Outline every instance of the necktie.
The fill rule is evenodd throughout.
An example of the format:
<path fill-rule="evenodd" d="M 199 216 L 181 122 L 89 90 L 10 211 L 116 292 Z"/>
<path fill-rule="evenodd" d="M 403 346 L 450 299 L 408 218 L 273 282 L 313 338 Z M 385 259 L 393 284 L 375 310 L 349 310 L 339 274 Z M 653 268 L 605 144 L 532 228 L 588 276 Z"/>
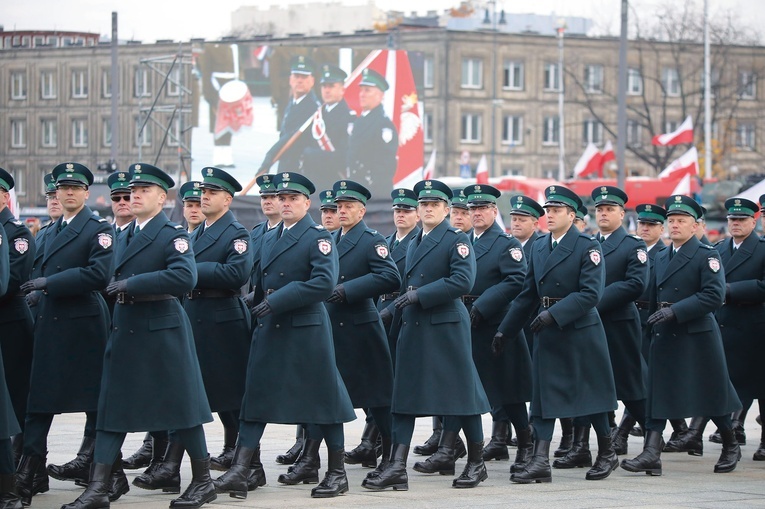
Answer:
<path fill-rule="evenodd" d="M 552 248 L 553 250 L 556 246 L 557 248 L 558 242 L 554 240 L 553 240 L 552 244 Z"/>
<path fill-rule="evenodd" d="M 673 248 L 672 247 L 669 254 L 669 258 L 671 261 L 675 253 L 675 249 Z"/>
<path fill-rule="evenodd" d="M 599 242 L 602 243 L 605 241 L 605 237 L 603 235 L 599 235 Z"/>
<path fill-rule="evenodd" d="M 138 234 L 139 233 L 141 229 L 139 225 L 136 225 L 134 231 L 134 235 Z"/>
<path fill-rule="evenodd" d="M 476 235 L 472 236 L 472 244 L 474 245 L 478 239 Z"/>
<path fill-rule="evenodd" d="M 395 239 L 392 245 L 392 249 L 396 249 L 396 248 L 399 244 L 400 243 L 398 239 Z"/>
<path fill-rule="evenodd" d="M 58 232 L 60 232 L 66 227 L 68 223 L 67 222 L 62 220 L 62 222 L 58 230 Z"/>

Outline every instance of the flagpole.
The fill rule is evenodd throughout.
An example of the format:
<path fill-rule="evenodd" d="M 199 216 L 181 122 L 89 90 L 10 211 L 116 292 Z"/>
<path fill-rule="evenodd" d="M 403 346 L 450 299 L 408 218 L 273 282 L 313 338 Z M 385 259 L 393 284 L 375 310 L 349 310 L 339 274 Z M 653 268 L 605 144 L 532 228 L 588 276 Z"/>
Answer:
<path fill-rule="evenodd" d="M 564 20 L 561 20 L 557 30 L 558 34 L 559 64 L 558 62 L 559 84 L 558 109 L 559 109 L 559 171 L 558 180 L 562 182 L 565 178 L 565 140 L 564 117 L 564 84 L 563 73 L 564 51 L 563 39 L 566 26 Z"/>
<path fill-rule="evenodd" d="M 622 0 L 621 5 L 621 29 L 619 49 L 618 87 L 617 132 L 617 146 L 616 150 L 617 164 L 617 186 L 623 189 L 625 184 L 625 159 L 627 130 L 626 107 L 627 67 L 627 46 L 628 24 L 628 0 Z"/>
<path fill-rule="evenodd" d="M 705 149 L 704 159 L 705 165 L 703 177 L 709 179 L 712 175 L 712 158 L 711 135 L 711 106 L 710 102 L 711 74 L 710 53 L 708 0 L 704 0 L 704 102 L 704 151 Z"/>

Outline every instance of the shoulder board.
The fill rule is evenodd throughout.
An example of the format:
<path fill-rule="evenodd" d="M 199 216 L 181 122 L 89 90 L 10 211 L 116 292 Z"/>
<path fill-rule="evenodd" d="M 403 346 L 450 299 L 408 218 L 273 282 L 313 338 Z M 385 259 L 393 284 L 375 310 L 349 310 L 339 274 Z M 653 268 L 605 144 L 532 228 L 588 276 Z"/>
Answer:
<path fill-rule="evenodd" d="M 721 245 L 728 239 L 722 239 L 718 241 L 714 244 L 714 247 L 718 247 L 716 246 Z M 760 240 L 762 241 L 763 239 L 761 238 Z"/>
<path fill-rule="evenodd" d="M 19 220 L 13 220 L 12 222 L 15 226 L 19 226 L 19 227 L 23 225 L 23 223 Z"/>
<path fill-rule="evenodd" d="M 634 234 L 630 234 L 629 236 L 635 239 L 640 241 L 643 240 L 640 236 Z"/>
<path fill-rule="evenodd" d="M 458 228 L 449 228 L 448 231 L 450 231 L 455 234 L 458 233 L 462 232 L 462 230 Z"/>
<path fill-rule="evenodd" d="M 108 221 L 104 218 L 99 216 L 94 216 L 96 215 L 92 216 L 91 215 L 91 219 L 93 219 L 100 223 L 106 222 Z"/>
<path fill-rule="evenodd" d="M 378 231 L 374 229 L 366 227 L 368 228 L 365 229 L 365 233 L 368 233 L 374 235 L 378 233 Z"/>
<path fill-rule="evenodd" d="M 319 231 L 322 231 L 326 229 L 322 226 L 324 225 L 316 224 L 312 226 L 314 227 L 313 228 Z"/>
<path fill-rule="evenodd" d="M 712 246 L 710 246 L 706 244 L 701 243 L 700 246 L 709 250 L 711 250 L 716 249 Z"/>
<path fill-rule="evenodd" d="M 182 225 L 175 224 L 171 223 L 168 223 L 168 225 L 173 227 L 177 230 L 181 230 L 184 229 Z"/>
<path fill-rule="evenodd" d="M 246 230 L 246 229 L 242 224 L 237 221 L 235 221 L 230 224 L 233 225 L 235 229 L 240 230 Z"/>
<path fill-rule="evenodd" d="M 505 232 L 503 232 L 501 236 L 503 236 L 505 238 L 509 239 L 513 238 L 513 236 Z"/>

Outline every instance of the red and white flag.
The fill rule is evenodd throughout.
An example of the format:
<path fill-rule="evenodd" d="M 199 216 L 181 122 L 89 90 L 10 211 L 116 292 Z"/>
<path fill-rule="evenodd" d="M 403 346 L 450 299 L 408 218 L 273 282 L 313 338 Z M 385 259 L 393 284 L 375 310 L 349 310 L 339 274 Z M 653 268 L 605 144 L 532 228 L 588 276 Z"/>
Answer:
<path fill-rule="evenodd" d="M 9 197 L 10 199 L 8 205 L 7 205 L 14 218 L 18 220 L 20 216 L 20 208 L 16 193 L 15 188 L 14 188 L 9 191 Z"/>
<path fill-rule="evenodd" d="M 652 139 L 652 144 L 655 145 L 666 146 L 693 143 L 694 132 L 693 131 L 693 124 L 690 114 L 675 131 L 655 136 Z"/>
<path fill-rule="evenodd" d="M 661 179 L 679 179 L 686 175 L 699 175 L 698 153 L 696 147 L 692 147 L 690 149 L 678 158 L 671 162 L 657 177 Z"/>
<path fill-rule="evenodd" d="M 691 193 L 691 174 L 685 174 L 675 187 L 671 194 L 672 195 L 684 195 L 689 196 Z"/>
<path fill-rule="evenodd" d="M 323 113 L 322 115 L 323 106 L 320 106 L 314 115 L 311 130 L 312 136 L 317 142 L 321 150 L 334 153 L 335 149 L 326 131 L 326 124 L 323 119 Z"/>
<path fill-rule="evenodd" d="M 422 176 L 422 180 L 429 180 L 434 179 L 435 168 L 436 162 L 436 150 L 434 149 L 430 156 L 427 164 L 423 170 Z"/>
<path fill-rule="evenodd" d="M 574 167 L 574 177 L 579 178 L 602 171 L 602 156 L 599 150 L 593 143 L 589 143 L 581 157 Z"/>
<path fill-rule="evenodd" d="M 611 161 L 615 160 L 615 153 L 612 144 L 610 140 L 608 140 L 605 145 L 601 153 L 601 168 L 599 174 L 602 178 L 603 174 L 603 170 L 606 164 Z"/>
<path fill-rule="evenodd" d="M 482 155 L 481 159 L 480 159 L 476 169 L 476 184 L 489 184 L 489 177 L 488 164 L 486 156 Z"/>

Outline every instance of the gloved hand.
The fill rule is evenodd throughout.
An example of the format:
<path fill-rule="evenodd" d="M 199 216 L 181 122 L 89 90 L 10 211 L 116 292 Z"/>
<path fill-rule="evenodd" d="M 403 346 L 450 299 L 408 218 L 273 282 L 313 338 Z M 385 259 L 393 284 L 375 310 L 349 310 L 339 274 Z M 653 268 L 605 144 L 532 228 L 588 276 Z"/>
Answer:
<path fill-rule="evenodd" d="M 419 300 L 416 290 L 410 290 L 405 293 L 399 296 L 393 303 L 397 309 L 401 309 L 405 307 L 410 305 L 417 304 Z"/>
<path fill-rule="evenodd" d="M 122 293 L 127 292 L 127 278 L 119 281 L 113 281 L 108 284 L 106 288 L 107 295 L 114 295 L 118 293 Z"/>
<path fill-rule="evenodd" d="M 530 324 L 530 330 L 535 333 L 538 332 L 554 323 L 554 319 L 549 311 L 545 310 L 540 313 Z"/>
<path fill-rule="evenodd" d="M 647 325 L 653 325 L 664 322 L 672 320 L 675 318 L 675 314 L 670 307 L 660 309 L 652 314 L 647 320 Z"/>
<path fill-rule="evenodd" d="M 503 353 L 504 347 L 504 335 L 500 332 L 496 332 L 493 338 L 491 345 L 491 349 L 494 356 L 499 356 Z"/>
<path fill-rule="evenodd" d="M 20 286 L 21 291 L 27 294 L 33 291 L 38 290 L 44 290 L 47 286 L 47 280 L 44 276 L 27 281 Z"/>
<path fill-rule="evenodd" d="M 386 329 L 390 327 L 391 323 L 392 323 L 393 317 L 392 313 L 387 309 L 389 308 L 384 308 L 380 313 L 380 317 L 384 326 Z"/>
<path fill-rule="evenodd" d="M 27 294 L 25 298 L 27 303 L 30 307 L 37 305 L 42 296 L 42 292 L 38 291 L 32 291 L 31 293 Z"/>
<path fill-rule="evenodd" d="M 253 308 L 252 309 L 252 315 L 257 318 L 261 318 L 266 316 L 272 313 L 272 310 L 268 301 L 264 299 L 264 300 Z"/>
<path fill-rule="evenodd" d="M 473 328 L 477 327 L 483 320 L 483 316 L 478 309 L 474 306 L 471 309 L 470 313 L 470 317 L 471 325 Z"/>
<path fill-rule="evenodd" d="M 332 303 L 341 303 L 346 301 L 345 292 L 343 284 L 342 283 L 337 285 L 333 291 L 332 295 L 325 302 Z"/>
<path fill-rule="evenodd" d="M 244 302 L 246 305 L 248 309 L 252 307 L 254 303 L 254 292 L 250 292 L 243 297 Z"/>

